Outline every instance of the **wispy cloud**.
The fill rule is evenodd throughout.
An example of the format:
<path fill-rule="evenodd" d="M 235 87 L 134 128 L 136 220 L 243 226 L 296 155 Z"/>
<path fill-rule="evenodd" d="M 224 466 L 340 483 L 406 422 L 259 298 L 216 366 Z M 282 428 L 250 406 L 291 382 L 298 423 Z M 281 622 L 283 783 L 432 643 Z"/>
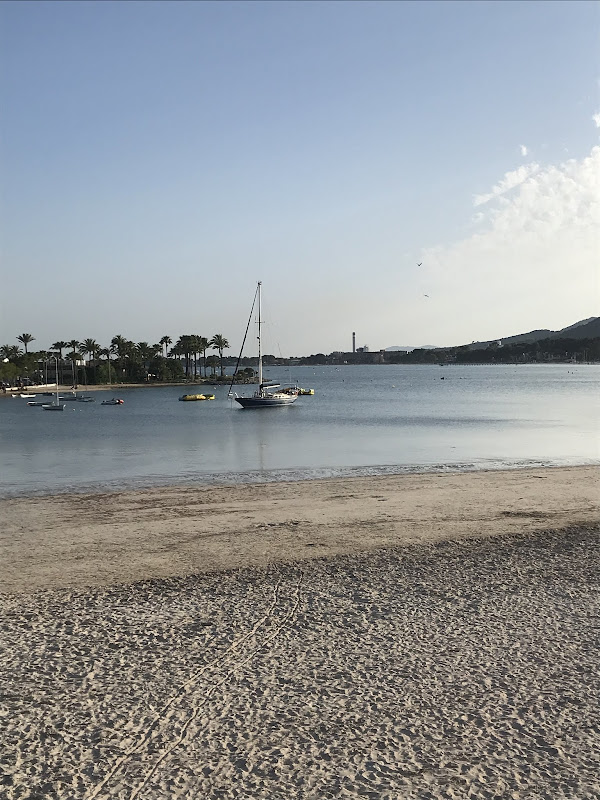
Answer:
<path fill-rule="evenodd" d="M 593 120 L 597 128 L 600 128 L 600 112 L 596 112 L 592 117 L 592 121 Z"/>
<path fill-rule="evenodd" d="M 502 195 L 506 187 L 520 187 L 509 197 L 504 197 L 477 214 L 481 220 L 478 232 L 460 241 L 423 252 L 422 259 L 428 264 L 430 284 L 437 297 L 436 314 L 441 315 L 450 307 L 456 324 L 452 330 L 458 342 L 468 340 L 469 330 L 479 330 L 485 338 L 495 338 L 533 328 L 565 324 L 596 314 L 599 294 L 597 267 L 600 250 L 600 147 L 595 147 L 586 158 L 542 167 L 531 165 L 522 172 L 508 173 L 489 197 Z M 441 340 L 448 338 L 441 329 L 431 334 Z"/>
<path fill-rule="evenodd" d="M 520 150 L 521 154 L 523 157 L 527 156 L 528 152 L 528 147 L 522 144 L 520 146 Z"/>
<path fill-rule="evenodd" d="M 474 196 L 474 206 L 477 207 L 486 204 L 492 199 L 500 197 L 520 185 L 533 175 L 539 170 L 539 165 L 535 162 L 525 165 L 523 165 L 517 169 L 506 173 L 501 181 L 493 187 L 489 193 Z"/>

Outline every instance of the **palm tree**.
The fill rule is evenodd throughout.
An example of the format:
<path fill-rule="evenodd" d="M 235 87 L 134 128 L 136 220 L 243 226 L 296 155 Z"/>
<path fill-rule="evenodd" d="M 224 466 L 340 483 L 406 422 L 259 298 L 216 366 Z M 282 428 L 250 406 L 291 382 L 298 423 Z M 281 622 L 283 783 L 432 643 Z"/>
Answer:
<path fill-rule="evenodd" d="M 94 371 L 94 381 L 96 384 L 96 354 L 99 348 L 99 344 L 93 339 L 89 338 L 84 340 L 81 344 L 81 351 L 83 355 L 88 354 L 91 356 L 92 364 Z"/>
<path fill-rule="evenodd" d="M 183 354 L 183 350 L 179 341 L 170 349 L 169 356 L 175 358 L 179 361 Z"/>
<path fill-rule="evenodd" d="M 194 338 L 190 335 L 182 335 L 171 352 L 173 352 L 177 347 L 178 354 L 183 354 L 185 361 L 185 372 L 186 380 L 189 376 L 190 368 L 190 358 L 193 346 L 192 339 Z"/>
<path fill-rule="evenodd" d="M 140 342 L 135 345 L 135 349 L 140 359 L 141 359 L 146 380 L 148 379 L 149 367 L 149 363 L 157 353 L 156 346 L 151 345 L 147 342 Z"/>
<path fill-rule="evenodd" d="M 80 345 L 79 341 L 73 339 L 68 342 L 67 345 L 71 349 L 71 353 L 66 357 L 71 361 L 72 369 L 72 384 L 77 386 L 78 380 L 78 373 L 77 366 L 75 362 L 79 359 L 80 354 L 78 352 Z"/>
<path fill-rule="evenodd" d="M 197 358 L 200 351 L 200 336 L 196 335 L 192 335 L 190 338 L 190 344 L 192 352 L 194 364 L 193 374 L 195 380 L 197 377 Z"/>
<path fill-rule="evenodd" d="M 78 367 L 76 363 L 80 358 L 81 354 L 75 351 L 73 351 L 68 354 L 67 359 L 71 361 L 72 379 L 72 384 L 75 388 L 78 383 Z"/>
<path fill-rule="evenodd" d="M 121 335 L 115 335 L 111 340 L 110 346 L 111 352 L 116 354 L 119 359 L 125 352 L 127 340 Z"/>
<path fill-rule="evenodd" d="M 35 341 L 35 337 L 28 333 L 24 333 L 16 337 L 18 341 L 19 341 L 24 345 L 25 349 L 25 353 L 27 356 L 28 351 L 27 347 L 30 342 Z"/>
<path fill-rule="evenodd" d="M 117 354 L 121 374 L 125 373 L 127 377 L 131 377 L 132 367 L 132 363 L 137 353 L 136 352 L 134 343 L 120 335 L 116 335 L 111 341 L 111 351 Z"/>
<path fill-rule="evenodd" d="M 82 354 L 89 354 L 91 357 L 91 361 L 95 360 L 96 353 L 99 348 L 99 344 L 93 339 L 89 338 L 81 342 L 80 345 Z"/>
<path fill-rule="evenodd" d="M 202 354 L 203 360 L 203 374 L 206 378 L 206 351 L 209 346 L 209 341 L 206 337 L 198 336 L 198 351 Z"/>
<path fill-rule="evenodd" d="M 58 358 L 62 361 L 62 350 L 68 347 L 69 343 L 64 341 L 57 341 L 51 345 L 51 349 L 58 351 Z"/>
<path fill-rule="evenodd" d="M 111 385 L 110 360 L 110 354 L 111 352 L 109 348 L 99 348 L 97 352 L 99 357 L 105 356 L 107 360 L 108 374 L 108 384 Z"/>
<path fill-rule="evenodd" d="M 167 347 L 171 345 L 173 343 L 172 342 L 171 338 L 167 335 L 165 335 L 159 340 L 159 344 L 164 348 L 165 359 L 167 356 Z"/>
<path fill-rule="evenodd" d="M 116 354 L 120 369 L 121 369 L 121 375 L 124 368 L 124 363 L 128 341 L 121 335 L 116 335 L 111 339 L 110 348 L 111 352 Z"/>
<path fill-rule="evenodd" d="M 216 372 L 216 368 L 219 363 L 219 359 L 215 356 L 209 356 L 206 361 L 211 370 L 211 376 L 214 376 Z"/>
<path fill-rule="evenodd" d="M 219 334 L 215 334 L 209 342 L 209 346 L 214 349 L 218 350 L 219 354 L 220 364 L 220 372 L 222 378 L 224 374 L 223 365 L 223 353 L 224 349 L 228 349 L 230 346 L 228 342 L 223 335 Z"/>
<path fill-rule="evenodd" d="M 0 355 L 3 359 L 7 359 L 11 361 L 17 358 L 22 354 L 22 350 L 16 345 L 4 345 L 0 347 Z"/>

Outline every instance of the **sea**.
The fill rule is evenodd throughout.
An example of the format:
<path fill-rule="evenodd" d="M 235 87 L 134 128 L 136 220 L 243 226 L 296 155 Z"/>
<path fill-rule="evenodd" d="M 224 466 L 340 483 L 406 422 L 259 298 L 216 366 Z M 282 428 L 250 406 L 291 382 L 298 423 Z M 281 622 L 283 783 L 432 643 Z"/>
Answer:
<path fill-rule="evenodd" d="M 38 407 L 29 407 L 24 398 L 0 398 L 0 497 L 108 491 L 174 485 L 215 485 L 275 481 L 296 481 L 327 477 L 600 464 L 600 364 L 558 364 L 554 365 L 397 365 L 273 367 L 265 373 L 270 380 L 314 390 L 314 395 L 301 397 L 291 406 L 262 409 L 243 409 L 228 397 L 228 386 L 187 387 L 173 386 L 126 388 L 90 392 L 96 402 L 70 402 L 63 413 L 49 413 Z M 184 391 L 212 391 L 216 399 L 200 402 L 179 402 Z M 123 406 L 102 406 L 101 400 L 122 397 Z M 240 394 L 253 392 L 254 386 L 234 387 Z"/>

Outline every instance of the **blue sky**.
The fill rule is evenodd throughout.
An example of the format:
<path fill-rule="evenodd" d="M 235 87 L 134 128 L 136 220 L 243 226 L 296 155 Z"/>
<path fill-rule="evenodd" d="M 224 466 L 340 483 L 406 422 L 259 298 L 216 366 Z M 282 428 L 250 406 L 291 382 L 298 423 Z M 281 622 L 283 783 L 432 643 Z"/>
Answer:
<path fill-rule="evenodd" d="M 5 2 L 0 5 L 0 87 L 1 249 L 0 344 L 14 344 L 18 333 L 32 332 L 40 349 L 59 339 L 95 338 L 105 346 L 115 334 L 152 343 L 164 335 L 223 333 L 236 351 L 240 345 L 257 279 L 264 283 L 267 351 L 287 356 L 350 349 L 352 331 L 373 350 L 394 345 L 451 345 L 509 335 L 538 327 L 557 329 L 599 313 L 600 4 L 588 2 L 340 2 Z"/>

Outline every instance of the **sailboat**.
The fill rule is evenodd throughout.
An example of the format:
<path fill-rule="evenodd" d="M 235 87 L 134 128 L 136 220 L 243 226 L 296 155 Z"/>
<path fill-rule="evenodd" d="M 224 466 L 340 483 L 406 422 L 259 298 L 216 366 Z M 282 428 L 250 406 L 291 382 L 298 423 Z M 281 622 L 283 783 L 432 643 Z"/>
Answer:
<path fill-rule="evenodd" d="M 64 411 L 65 405 L 64 403 L 60 403 L 59 391 L 58 374 L 58 359 L 59 358 L 55 357 L 56 367 L 56 388 L 55 399 L 50 403 L 46 403 L 42 405 L 43 410 L 56 411 Z"/>
<path fill-rule="evenodd" d="M 254 303 L 258 300 L 258 389 L 251 397 L 241 397 L 231 391 L 232 382 L 229 393 L 243 408 L 261 408 L 290 405 L 298 398 L 298 391 L 272 391 L 281 385 L 280 384 L 263 381 L 263 370 L 261 340 L 261 327 L 262 323 L 261 314 L 261 294 L 262 282 L 258 282 Z"/>

